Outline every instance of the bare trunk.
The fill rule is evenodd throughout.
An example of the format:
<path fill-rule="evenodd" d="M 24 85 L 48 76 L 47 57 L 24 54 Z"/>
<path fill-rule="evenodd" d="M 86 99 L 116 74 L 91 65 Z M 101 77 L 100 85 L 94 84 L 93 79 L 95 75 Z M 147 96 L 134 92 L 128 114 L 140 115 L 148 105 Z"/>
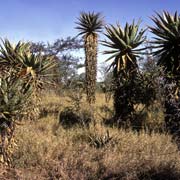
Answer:
<path fill-rule="evenodd" d="M 11 164 L 11 159 L 14 143 L 14 135 L 15 125 L 12 121 L 9 126 L 10 127 L 5 127 L 1 128 L 0 132 L 1 136 L 0 143 L 0 163 L 2 163 L 6 165 L 11 166 L 12 162 Z"/>

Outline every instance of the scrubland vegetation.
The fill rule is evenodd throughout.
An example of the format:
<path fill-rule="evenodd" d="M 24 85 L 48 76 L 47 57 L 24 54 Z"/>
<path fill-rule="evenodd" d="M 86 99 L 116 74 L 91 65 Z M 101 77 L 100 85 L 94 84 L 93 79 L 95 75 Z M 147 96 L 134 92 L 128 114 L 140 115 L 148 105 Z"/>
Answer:
<path fill-rule="evenodd" d="M 83 39 L 72 38 L 60 39 L 51 44 L 35 43 L 30 42 L 26 43 L 20 42 L 14 46 L 7 40 L 2 41 L 0 49 L 0 132 L 0 179 L 51 179 L 76 180 L 81 179 L 104 180 L 119 179 L 134 180 L 153 179 L 157 180 L 164 179 L 180 180 L 180 112 L 179 108 L 180 98 L 179 81 L 180 55 L 179 51 L 180 43 L 180 17 L 177 12 L 171 15 L 164 10 L 163 14 L 157 14 L 152 19 L 155 25 L 148 28 L 156 37 L 148 42 L 144 34 L 146 30 L 140 28 L 140 22 L 125 23 L 124 29 L 120 24 L 105 26 L 105 22 L 101 13 L 81 13 L 77 23 L 78 34 Z M 97 67 L 98 37 L 103 32 L 107 40 L 100 40 L 101 44 L 108 48 L 104 53 L 111 56 L 106 60 L 112 62 L 103 72 L 103 82 L 96 82 Z M 85 63 L 78 61 L 79 57 L 75 57 L 70 52 L 84 48 L 85 52 Z M 77 69 L 85 66 L 85 74 L 78 74 Z"/>
<path fill-rule="evenodd" d="M 19 126 L 15 134 L 17 146 L 13 155 L 13 166 L 16 169 L 5 168 L 1 168 L 1 178 L 19 179 L 179 179 L 180 165 L 180 154 L 175 143 L 172 142 L 171 136 L 166 133 L 150 132 L 143 130 L 139 132 L 128 129 L 118 129 L 115 127 L 109 127 L 103 124 L 103 120 L 99 115 L 100 111 L 102 116 L 106 116 L 101 111 L 101 107 L 106 103 L 102 93 L 97 95 L 97 101 L 95 114 L 96 124 L 91 122 L 88 129 L 77 125 L 71 128 L 64 128 L 59 124 L 58 111 L 63 109 L 65 105 L 69 106 L 68 98 L 60 97 L 51 93 L 44 97 L 43 104 L 44 105 L 43 110 L 48 112 L 47 116 L 43 117 L 36 121 L 28 121 Z M 85 98 L 81 105 L 86 109 L 87 105 Z M 107 105 L 112 109 L 112 101 Z M 107 130 L 109 134 L 109 137 L 106 142 Z"/>

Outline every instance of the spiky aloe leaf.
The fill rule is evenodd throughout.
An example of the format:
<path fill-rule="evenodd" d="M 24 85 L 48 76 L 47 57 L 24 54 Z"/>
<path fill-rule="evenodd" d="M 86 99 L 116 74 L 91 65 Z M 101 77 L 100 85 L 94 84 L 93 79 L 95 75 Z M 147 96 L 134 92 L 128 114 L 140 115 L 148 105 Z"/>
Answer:
<path fill-rule="evenodd" d="M 17 114 L 23 112 L 23 111 L 25 107 L 28 102 L 29 98 L 31 95 L 31 89 L 30 87 L 26 93 L 24 93 L 23 84 L 25 83 L 20 79 L 18 79 L 8 75 L 0 78 L 0 113 L 1 117 L 0 120 L 0 124 L 2 124 L 7 121 L 12 121 Z"/>
<path fill-rule="evenodd" d="M 158 64 L 164 67 L 164 68 L 167 73 L 171 73 L 175 76 L 179 76 L 180 64 L 180 54 L 179 50 L 180 46 L 180 15 L 176 12 L 172 15 L 168 12 L 164 10 L 162 14 L 156 12 L 156 16 L 153 16 L 152 19 L 155 25 L 154 27 L 150 27 L 151 32 L 156 36 L 152 42 L 154 44 L 153 48 L 155 49 L 153 53 L 155 55 L 154 56 L 158 57 Z"/>
<path fill-rule="evenodd" d="M 144 35 L 145 31 L 144 29 L 139 30 L 140 21 L 136 24 L 134 20 L 132 24 L 126 23 L 123 29 L 118 23 L 116 26 L 112 25 L 106 26 L 106 31 L 104 35 L 109 39 L 102 41 L 102 44 L 111 49 L 104 51 L 104 54 L 112 55 L 105 61 L 113 60 L 108 69 L 113 68 L 113 73 L 114 79 L 113 84 L 114 94 L 114 98 L 115 120 L 117 120 L 117 124 L 122 125 L 127 120 L 129 121 L 133 117 L 134 109 L 134 104 L 135 104 L 134 100 L 130 98 L 128 94 L 134 93 L 132 90 L 134 85 L 134 81 L 136 77 L 138 72 L 138 68 L 137 59 L 141 53 L 141 49 L 137 48 L 141 46 L 145 39 Z"/>
<path fill-rule="evenodd" d="M 85 13 L 87 12 L 81 12 L 80 15 L 79 19 L 78 17 L 78 22 L 75 23 L 79 26 L 75 27 L 81 32 L 77 35 L 84 35 L 100 32 L 102 31 L 102 28 L 104 23 L 102 15 L 99 13 L 91 12 Z"/>
<path fill-rule="evenodd" d="M 53 56 L 46 56 L 39 53 L 32 53 L 30 50 L 31 47 L 29 43 L 24 43 L 20 41 L 15 45 L 14 46 L 6 39 L 1 43 L 4 44 L 0 46 L 0 64 L 1 64 L 3 68 L 1 69 L 8 71 L 8 69 L 14 69 L 14 71 L 17 77 L 20 77 L 27 81 L 25 82 L 31 83 L 38 84 L 36 85 L 42 84 L 45 79 L 43 77 L 48 75 L 50 70 L 56 66 L 56 62 L 54 60 Z"/>
<path fill-rule="evenodd" d="M 111 50 L 104 51 L 104 54 L 113 54 L 106 60 L 110 60 L 114 58 L 114 62 L 110 65 L 115 67 L 117 72 L 121 70 L 126 71 L 128 71 L 129 65 L 127 64 L 130 64 L 135 67 L 137 67 L 136 64 L 136 59 L 141 52 L 141 51 L 137 49 L 144 41 L 145 39 L 144 34 L 145 30 L 143 30 L 143 29 L 139 31 L 139 21 L 136 25 L 134 21 L 132 22 L 134 23 L 130 24 L 126 23 L 124 30 L 118 23 L 116 26 L 112 25 L 106 26 L 106 32 L 104 35 L 110 40 L 108 41 L 106 40 L 101 42 L 103 45 L 109 48 L 111 48 Z"/>

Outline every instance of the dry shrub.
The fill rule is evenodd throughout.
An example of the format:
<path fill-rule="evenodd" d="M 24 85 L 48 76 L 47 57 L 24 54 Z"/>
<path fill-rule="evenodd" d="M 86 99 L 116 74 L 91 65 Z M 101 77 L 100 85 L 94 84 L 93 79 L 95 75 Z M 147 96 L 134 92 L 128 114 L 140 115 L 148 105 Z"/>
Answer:
<path fill-rule="evenodd" d="M 147 107 L 146 107 L 142 105 L 141 104 L 136 106 L 136 116 L 132 121 L 131 123 L 133 128 L 136 129 L 145 129 L 149 131 L 165 131 L 164 126 L 164 110 L 163 106 L 160 102 L 156 101 L 154 101 L 154 103 Z"/>
<path fill-rule="evenodd" d="M 64 110 L 59 113 L 59 123 L 65 128 L 69 128 L 74 126 L 77 125 L 84 127 L 88 127 L 90 122 L 94 119 L 93 118 L 90 111 L 86 110 L 79 110 L 78 112 L 70 108 L 65 108 Z"/>

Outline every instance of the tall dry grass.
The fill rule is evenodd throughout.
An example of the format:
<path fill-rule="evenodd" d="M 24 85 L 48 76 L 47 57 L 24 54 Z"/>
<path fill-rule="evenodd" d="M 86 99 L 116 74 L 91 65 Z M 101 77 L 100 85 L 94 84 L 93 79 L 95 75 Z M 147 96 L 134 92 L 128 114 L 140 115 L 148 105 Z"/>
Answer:
<path fill-rule="evenodd" d="M 24 126 L 20 127 L 17 133 L 19 147 L 16 151 L 14 157 L 14 164 L 16 168 L 29 170 L 29 179 L 33 179 L 34 173 L 38 167 L 39 171 L 39 178 L 44 179 L 114 179 L 122 178 L 127 179 L 146 179 L 151 178 L 178 179 L 180 170 L 180 153 L 178 152 L 176 144 L 172 143 L 171 137 L 169 135 L 152 133 L 151 135 L 144 132 L 136 133 L 130 130 L 124 131 L 126 130 L 105 127 L 101 124 L 91 125 L 89 129 L 85 129 L 77 127 L 65 130 L 57 124 L 57 120 L 52 116 L 48 116 L 47 118 L 41 119 L 37 122 L 27 122 Z M 98 136 L 104 136 L 107 130 L 112 138 L 109 143 L 108 143 L 100 149 L 90 145 L 89 138 L 92 134 Z M 21 178 L 26 178 L 26 174 L 22 174 Z M 32 177 L 30 174 L 32 170 Z"/>
<path fill-rule="evenodd" d="M 175 143 L 173 143 L 171 136 L 167 134 L 153 132 L 149 133 L 145 131 L 135 132 L 137 131 L 118 129 L 115 127 L 107 127 L 102 122 L 101 116 L 110 116 L 100 108 L 105 105 L 112 109 L 112 101 L 108 104 L 104 103 L 103 95 L 99 95 L 95 107 L 95 113 L 96 123 L 91 123 L 89 128 L 85 128 L 76 126 L 69 129 L 64 129 L 60 124 L 59 126 L 58 114 L 48 112 L 48 115 L 36 121 L 27 121 L 21 126 L 19 126 L 16 132 L 16 138 L 18 146 L 14 154 L 13 160 L 14 169 L 4 169 L 4 175 L 0 173 L 0 177 L 15 179 L 57 179 L 68 180 L 89 179 L 96 180 L 124 179 L 128 180 L 149 179 L 173 179 L 175 180 L 180 178 L 180 154 Z M 63 109 L 64 106 L 68 106 L 70 105 L 67 97 L 61 97 L 52 94 L 43 98 L 42 104 L 49 108 L 53 104 L 57 104 L 58 111 Z M 104 138 L 107 131 L 109 132 L 110 140 L 102 146 L 98 147 L 92 145 L 91 143 L 92 139 L 96 140 Z M 81 106 L 86 109 L 87 105 L 84 101 Z"/>

